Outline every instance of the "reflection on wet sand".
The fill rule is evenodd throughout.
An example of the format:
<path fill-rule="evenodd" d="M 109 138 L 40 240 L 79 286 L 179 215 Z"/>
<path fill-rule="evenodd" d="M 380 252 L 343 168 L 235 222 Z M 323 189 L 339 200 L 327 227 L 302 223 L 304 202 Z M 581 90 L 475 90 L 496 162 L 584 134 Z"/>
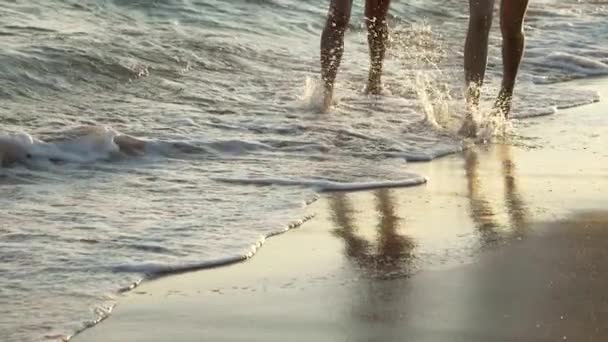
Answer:
<path fill-rule="evenodd" d="M 377 238 L 375 244 L 358 235 L 354 217 L 355 212 L 349 199 L 347 193 L 335 193 L 330 198 L 330 204 L 332 212 L 332 216 L 335 226 L 334 234 L 345 241 L 345 252 L 349 259 L 357 265 L 359 270 L 368 276 L 379 277 L 388 277 L 408 274 L 411 260 L 413 256 L 414 243 L 411 239 L 398 233 L 400 218 L 396 215 L 393 197 L 390 189 L 381 189 L 374 192 L 377 213 L 379 221 L 377 227 Z"/>
<path fill-rule="evenodd" d="M 468 196 L 470 209 L 470 215 L 479 233 L 480 242 L 482 246 L 492 246 L 500 239 L 495 229 L 500 225 L 496 221 L 495 213 L 489 201 L 484 196 L 482 190 L 483 185 L 481 182 L 478 171 L 479 169 L 479 162 L 477 152 L 473 150 L 467 150 L 464 155 L 465 159 L 465 171 L 467 183 Z"/>
<path fill-rule="evenodd" d="M 349 288 L 344 306 L 348 340 L 367 341 L 371 340 L 460 341 L 523 341 L 578 340 L 603 341 L 608 335 L 608 296 L 604 290 L 608 283 L 603 274 L 608 274 L 606 245 L 608 215 L 604 213 L 583 213 L 558 222 L 540 222 L 531 213 L 530 205 L 520 188 L 516 163 L 511 154 L 511 146 L 492 146 L 493 159 L 481 156 L 479 150 L 468 150 L 464 156 L 466 202 L 477 244 L 482 247 L 477 252 L 473 263 L 413 274 L 421 266 L 426 239 L 413 239 L 427 227 L 417 224 L 434 211 L 412 211 L 406 202 L 397 200 L 397 195 L 409 196 L 408 190 L 380 190 L 373 193 L 374 211 L 363 201 L 356 201 L 357 194 L 339 193 L 331 195 L 329 199 L 334 234 L 342 240 L 347 261 L 351 266 L 355 281 Z M 379 222 L 373 229 L 373 238 L 363 223 L 371 215 Z M 404 235 L 403 215 L 408 215 L 410 223 Z M 356 210 L 356 203 L 361 203 L 364 214 Z M 446 214 L 447 219 L 459 215 Z M 459 205 L 452 208 L 459 211 Z"/>
<path fill-rule="evenodd" d="M 366 322 L 374 325 L 374 329 L 366 325 L 354 326 L 350 340 L 357 341 L 369 341 L 371 337 L 384 336 L 392 336 L 398 333 L 398 324 L 400 319 L 401 303 L 405 294 L 401 286 L 397 286 L 390 280 L 403 278 L 409 276 L 412 272 L 413 251 L 415 247 L 412 239 L 399 233 L 401 218 L 397 216 L 393 193 L 388 188 L 374 191 L 375 209 L 378 222 L 375 228 L 375 241 L 369 241 L 357 233 L 354 216 L 355 213 L 347 193 L 337 193 L 330 197 L 330 203 L 333 221 L 335 226 L 333 233 L 345 242 L 345 253 L 349 262 L 354 263 L 355 277 L 362 280 L 353 288 L 352 299 L 347 310 L 349 319 Z M 377 325 L 381 325 L 381 331 L 377 331 Z"/>
<path fill-rule="evenodd" d="M 358 223 L 355 217 L 356 210 L 352 194 L 342 192 L 333 194 L 329 197 L 331 216 L 335 227 L 333 234 L 344 240 L 346 257 L 365 275 L 382 278 L 408 275 L 412 273 L 414 265 L 416 243 L 413 238 L 399 233 L 400 225 L 405 221 L 398 216 L 399 209 L 395 197 L 399 190 L 381 189 L 373 192 L 375 207 L 375 216 L 379 222 L 373 230 L 374 238 L 369 238 L 369 228 L 359 232 Z M 480 174 L 479 152 L 475 149 L 467 150 L 464 154 L 464 167 L 466 183 L 466 195 L 469 208 L 468 213 L 474 225 L 478 244 L 483 249 L 493 249 L 507 241 L 524 237 L 531 221 L 528 208 L 518 187 L 516 166 L 511 155 L 511 147 L 507 145 L 498 145 L 492 152 L 496 156 L 490 161 L 498 160 L 500 168 L 499 176 L 502 181 L 502 200 L 498 198 L 500 193 L 493 188 L 485 188 L 496 178 L 491 175 L 484 180 Z M 412 216 L 425 215 L 419 212 L 411 212 Z M 407 210 L 404 205 L 402 215 Z M 414 227 L 419 230 L 424 227 Z"/>
<path fill-rule="evenodd" d="M 504 185 L 504 193 L 505 203 L 510 222 L 510 226 L 513 233 L 519 236 L 524 235 L 530 224 L 530 217 L 527 206 L 518 190 L 515 170 L 516 168 L 511 155 L 511 146 L 507 145 L 499 145 L 498 150 L 499 156 L 502 162 L 502 166 Z"/>
<path fill-rule="evenodd" d="M 474 223 L 479 234 L 480 245 L 484 248 L 491 247 L 505 239 L 522 237 L 529 226 L 529 216 L 527 208 L 517 186 L 516 167 L 511 156 L 511 147 L 507 145 L 499 145 L 496 152 L 502 167 L 502 173 L 504 193 L 504 203 L 509 222 L 508 223 L 506 233 L 501 234 L 499 228 L 504 225 L 498 221 L 496 214 L 499 208 L 493 208 L 492 202 L 486 199 L 483 190 L 484 185 L 479 175 L 479 164 L 478 151 L 473 149 L 464 152 L 465 163 L 464 163 L 470 210 L 470 216 Z"/>

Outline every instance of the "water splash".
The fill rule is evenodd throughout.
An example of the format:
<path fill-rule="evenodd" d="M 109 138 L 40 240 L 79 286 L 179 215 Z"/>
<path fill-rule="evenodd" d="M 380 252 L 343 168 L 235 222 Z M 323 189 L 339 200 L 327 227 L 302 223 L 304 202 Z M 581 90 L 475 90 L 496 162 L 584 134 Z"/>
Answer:
<path fill-rule="evenodd" d="M 322 82 L 320 79 L 307 76 L 302 87 L 301 94 L 298 98 L 298 107 L 303 110 L 308 111 L 319 111 L 319 112 L 323 110 L 323 91 L 324 91 Z M 338 103 L 334 96 L 334 105 Z"/>

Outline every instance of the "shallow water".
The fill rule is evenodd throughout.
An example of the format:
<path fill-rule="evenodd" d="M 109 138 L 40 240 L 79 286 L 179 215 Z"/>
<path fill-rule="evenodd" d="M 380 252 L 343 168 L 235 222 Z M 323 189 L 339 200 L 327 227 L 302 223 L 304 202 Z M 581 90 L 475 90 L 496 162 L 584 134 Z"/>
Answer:
<path fill-rule="evenodd" d="M 368 60 L 361 4 L 356 3 L 337 86 L 338 105 L 327 115 L 316 112 L 319 37 L 327 5 L 309 1 L 276 0 L 258 1 L 37 1 L 18 0 L 4 3 L 0 10 L 0 79 L 0 142 L 21 148 L 30 155 L 25 164 L 0 170 L 0 335 L 4 341 L 58 340 L 92 323 L 111 309 L 116 291 L 150 275 L 238 259 L 252 253 L 264 237 L 283 230 L 305 218 L 302 207 L 322 190 L 420 184 L 424 176 L 410 173 L 405 160 L 427 160 L 462 149 L 462 140 L 452 132 L 462 113 L 462 49 L 467 9 L 463 4 L 428 0 L 394 4 L 391 20 L 392 40 L 385 75 L 386 96 L 371 97 L 362 93 Z M 576 78 L 608 74 L 607 5 L 596 1 L 539 1 L 532 4 L 527 24 L 528 45 L 514 108 L 516 117 L 550 114 L 559 108 L 597 101 L 597 93 L 554 84 Z M 499 81 L 500 64 L 498 23 L 494 29 L 486 95 L 489 103 Z M 111 138 L 119 132 L 147 140 L 147 148 L 135 157 L 121 154 Z M 93 125 L 94 129 L 73 131 L 73 127 Z"/>

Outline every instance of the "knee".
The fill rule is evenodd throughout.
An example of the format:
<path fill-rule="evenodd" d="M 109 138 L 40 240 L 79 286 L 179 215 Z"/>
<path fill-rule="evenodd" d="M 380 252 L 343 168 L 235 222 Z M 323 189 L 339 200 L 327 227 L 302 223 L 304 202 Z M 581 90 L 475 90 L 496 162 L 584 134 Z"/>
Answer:
<path fill-rule="evenodd" d="M 332 10 L 328 18 L 328 25 L 330 25 L 335 28 L 341 29 L 345 29 L 348 24 L 350 20 L 350 13 L 344 11 L 336 10 Z"/>
<path fill-rule="evenodd" d="M 469 19 L 469 30 L 475 32 L 483 33 L 487 35 L 491 29 L 492 19 L 492 13 L 490 12 L 488 13 L 482 13 L 472 14 Z"/>
<path fill-rule="evenodd" d="M 502 35 L 504 40 L 515 41 L 524 40 L 523 25 L 523 21 L 515 20 L 501 19 L 501 29 Z"/>

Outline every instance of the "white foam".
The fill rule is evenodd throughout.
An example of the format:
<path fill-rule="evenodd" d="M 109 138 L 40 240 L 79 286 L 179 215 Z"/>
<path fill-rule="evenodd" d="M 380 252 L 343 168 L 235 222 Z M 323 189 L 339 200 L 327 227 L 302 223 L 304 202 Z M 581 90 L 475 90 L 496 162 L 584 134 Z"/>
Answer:
<path fill-rule="evenodd" d="M 418 72 L 416 76 L 416 86 L 415 88 L 420 106 L 424 112 L 426 121 L 437 128 L 449 128 L 455 115 L 454 108 L 452 105 L 452 99 L 449 93 L 449 85 L 438 85 L 437 83 L 428 73 Z"/>
<path fill-rule="evenodd" d="M 113 153 L 119 152 L 118 146 L 114 143 L 114 139 L 119 133 L 111 128 L 104 126 L 86 126 L 59 132 L 56 136 L 55 142 L 45 142 L 35 138 L 24 132 L 0 135 L 0 144 L 13 146 L 14 150 L 22 151 L 19 162 L 30 163 L 38 161 L 59 160 L 66 162 L 76 162 L 80 163 L 96 161 L 97 160 L 107 158 Z M 26 158 L 25 153 L 30 155 Z"/>
<path fill-rule="evenodd" d="M 452 154 L 460 152 L 463 150 L 463 146 L 461 144 L 457 145 L 452 145 L 438 146 L 432 149 L 422 152 L 388 152 L 384 153 L 385 156 L 395 158 L 402 158 L 409 162 L 426 162 Z"/>
<path fill-rule="evenodd" d="M 301 219 L 293 222 L 285 226 L 281 229 L 271 232 L 259 238 L 255 243 L 251 245 L 247 251 L 241 254 L 230 255 L 215 259 L 205 260 L 197 262 L 178 264 L 146 263 L 130 264 L 120 265 L 112 268 L 112 271 L 116 272 L 137 273 L 146 275 L 149 278 L 159 277 L 172 274 L 189 272 L 194 271 L 219 267 L 241 262 L 252 258 L 269 238 L 288 232 L 289 230 L 297 228 L 307 221 L 314 217 L 309 215 Z M 121 291 L 127 291 L 132 289 L 140 283 L 137 282 Z"/>
<path fill-rule="evenodd" d="M 499 138 L 505 136 L 512 131 L 512 121 L 508 119 L 501 113 L 494 110 L 490 110 L 483 113 L 480 119 L 477 135 L 477 140 L 482 142 L 486 142 L 491 141 L 498 137 Z"/>
<path fill-rule="evenodd" d="M 109 126 L 84 126 L 68 130 L 60 133 L 60 140 L 53 143 L 43 144 L 39 144 L 37 151 L 44 153 L 48 156 L 68 162 L 77 162 L 81 163 L 92 162 L 110 157 L 112 154 L 121 152 L 118 146 L 113 139 L 120 134 Z"/>
<path fill-rule="evenodd" d="M 213 268 L 227 265 L 246 260 L 250 257 L 246 254 L 229 256 L 213 260 L 204 261 L 193 263 L 178 264 L 148 263 L 130 264 L 120 265 L 112 268 L 112 271 L 116 272 L 133 273 L 143 274 L 149 277 L 155 277 L 163 275 L 170 274 L 192 271 L 196 270 Z"/>
<path fill-rule="evenodd" d="M 307 76 L 302 87 L 301 93 L 298 97 L 296 107 L 305 111 L 320 112 L 324 110 L 324 88 L 322 80 L 315 78 Z M 336 105 L 339 101 L 339 97 L 335 93 L 332 101 L 332 105 Z"/>
<path fill-rule="evenodd" d="M 299 105 L 303 110 L 320 110 L 323 106 L 323 87 L 320 80 L 310 77 L 306 77 L 302 90 L 302 94 L 298 97 Z"/>
<path fill-rule="evenodd" d="M 270 150 L 273 148 L 263 143 L 245 141 L 237 139 L 201 142 L 197 145 L 186 142 L 172 141 L 165 141 L 143 138 L 131 138 L 122 134 L 108 126 L 82 126 L 57 132 L 47 133 L 49 140 L 45 141 L 39 140 L 24 132 L 0 134 L 0 149 L 9 151 L 17 161 L 30 165 L 57 161 L 71 163 L 91 163 L 101 160 L 107 160 L 120 155 L 124 156 L 115 139 L 120 136 L 129 138 L 123 140 L 128 148 L 132 142 L 134 151 L 148 154 L 165 156 L 180 153 L 198 153 L 239 154 Z M 138 148 L 141 142 L 143 148 Z"/>
<path fill-rule="evenodd" d="M 554 69 L 558 72 L 547 72 L 546 75 L 534 77 L 534 82 L 539 84 L 548 83 L 553 83 L 570 79 L 587 77 L 592 76 L 597 76 L 608 75 L 608 64 L 594 58 L 563 52 L 553 52 L 543 57 L 532 59 L 532 62 L 544 69 Z"/>
<path fill-rule="evenodd" d="M 272 150 L 271 146 L 259 142 L 253 141 L 249 141 L 234 139 L 230 140 L 224 140 L 212 142 L 207 144 L 207 146 L 215 151 L 230 154 L 244 154 L 249 152 L 258 151 L 265 151 Z"/>
<path fill-rule="evenodd" d="M 24 162 L 27 158 L 28 153 L 28 147 L 32 145 L 34 142 L 33 138 L 29 135 L 25 133 L 17 133 L 15 134 L 4 134 L 0 135 L 0 166 L 4 163 L 20 162 Z"/>
<path fill-rule="evenodd" d="M 383 188 L 408 187 L 423 184 L 427 182 L 427 178 L 412 174 L 408 178 L 391 181 L 348 182 L 340 182 L 321 179 L 296 179 L 274 178 L 212 178 L 220 182 L 249 185 L 257 185 L 270 186 L 274 185 L 283 186 L 292 186 L 309 187 L 321 192 L 336 191 L 356 191 Z"/>

